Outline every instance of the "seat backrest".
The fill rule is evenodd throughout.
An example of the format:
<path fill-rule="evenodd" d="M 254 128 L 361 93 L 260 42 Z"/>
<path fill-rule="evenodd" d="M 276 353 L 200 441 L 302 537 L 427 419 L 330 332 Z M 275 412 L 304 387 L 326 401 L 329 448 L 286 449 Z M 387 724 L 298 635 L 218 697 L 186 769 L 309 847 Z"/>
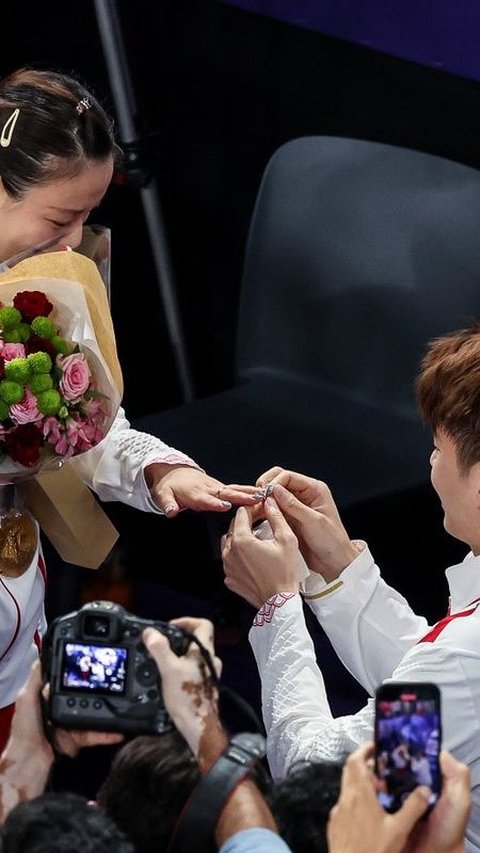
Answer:
<path fill-rule="evenodd" d="M 480 171 L 437 156 L 390 145 L 354 139 L 321 136 L 300 138 L 284 144 L 271 158 L 261 183 L 248 236 L 241 293 L 236 366 L 240 381 L 273 372 L 320 386 L 333 386 L 343 395 L 377 405 L 414 413 L 412 384 L 428 339 L 466 325 L 480 313 Z"/>

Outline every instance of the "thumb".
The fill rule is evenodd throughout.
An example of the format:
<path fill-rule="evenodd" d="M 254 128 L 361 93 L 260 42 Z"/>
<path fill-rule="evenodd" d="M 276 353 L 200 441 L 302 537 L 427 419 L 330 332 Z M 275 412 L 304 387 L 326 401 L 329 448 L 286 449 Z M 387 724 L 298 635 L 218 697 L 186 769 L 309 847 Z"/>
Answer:
<path fill-rule="evenodd" d="M 407 796 L 398 812 L 393 816 L 398 827 L 402 829 L 407 836 L 415 824 L 426 811 L 431 797 L 431 791 L 427 786 L 423 785 L 417 787 Z"/>
<path fill-rule="evenodd" d="M 296 498 L 294 494 L 279 484 L 275 484 L 273 491 L 273 495 L 282 511 L 287 517 L 291 517 L 300 522 L 304 522 L 311 516 L 312 510 Z"/>
<path fill-rule="evenodd" d="M 155 661 L 160 672 L 162 675 L 162 669 L 171 659 L 176 657 L 170 646 L 169 642 L 166 636 L 154 628 L 146 628 L 141 635 L 146 648 Z"/>
<path fill-rule="evenodd" d="M 276 499 L 276 486 L 274 494 L 274 497 L 267 497 L 264 503 L 265 514 L 266 518 L 270 525 L 274 538 L 277 539 L 283 534 L 287 533 L 293 536 L 293 532 L 289 524 L 282 511 L 284 507 L 280 507 L 280 503 Z"/>

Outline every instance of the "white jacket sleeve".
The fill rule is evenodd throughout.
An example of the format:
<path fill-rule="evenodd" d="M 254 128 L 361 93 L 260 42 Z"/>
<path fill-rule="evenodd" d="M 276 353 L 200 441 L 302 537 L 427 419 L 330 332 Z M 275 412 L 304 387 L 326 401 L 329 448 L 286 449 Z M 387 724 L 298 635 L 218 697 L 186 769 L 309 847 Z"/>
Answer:
<path fill-rule="evenodd" d="M 339 578 L 327 585 L 319 575 L 310 574 L 304 583 L 305 599 L 326 633 L 343 664 L 371 696 L 380 683 L 391 674 L 408 649 L 429 630 L 427 622 L 423 617 L 415 615 L 402 595 L 384 582 L 368 548 L 366 546 L 359 555 L 342 573 Z"/>
<path fill-rule="evenodd" d="M 257 616 L 249 636 L 260 674 L 262 695 L 262 712 L 267 735 L 267 755 L 272 775 L 276 780 L 285 776 L 290 766 L 299 760 L 342 760 L 359 745 L 373 736 L 373 703 L 369 704 L 356 715 L 334 718 L 331 713 L 322 675 L 317 665 L 313 643 L 306 627 L 301 596 L 297 594 L 287 597 L 278 595 L 268 601 Z M 267 606 L 267 617 L 261 618 Z"/>
<path fill-rule="evenodd" d="M 95 447 L 69 461 L 83 481 L 95 492 L 102 501 L 119 501 L 144 511 L 160 512 L 151 497 L 144 478 L 143 470 L 151 463 L 158 462 L 199 467 L 193 460 L 183 453 L 170 447 L 155 436 L 132 429 L 121 407 L 106 437 Z"/>

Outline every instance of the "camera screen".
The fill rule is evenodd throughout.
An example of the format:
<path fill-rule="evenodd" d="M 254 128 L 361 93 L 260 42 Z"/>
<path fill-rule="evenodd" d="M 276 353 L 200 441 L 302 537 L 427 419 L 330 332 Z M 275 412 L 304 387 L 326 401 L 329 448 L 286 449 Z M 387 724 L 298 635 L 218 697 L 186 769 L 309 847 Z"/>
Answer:
<path fill-rule="evenodd" d="M 61 677 L 62 689 L 93 691 L 110 694 L 121 695 L 125 694 L 128 653 L 128 649 L 121 647 L 102 646 L 73 642 L 66 642 L 64 646 Z"/>
<path fill-rule="evenodd" d="M 437 702 L 432 699 L 422 699 L 413 695 L 407 698 L 400 698 L 393 700 L 380 700 L 377 706 L 376 731 L 376 773 L 380 780 L 379 802 L 390 812 L 398 810 L 406 796 L 418 785 L 426 785 L 432 789 L 431 805 L 438 799 L 441 782 L 441 775 L 438 759 L 440 747 L 440 716 Z"/>

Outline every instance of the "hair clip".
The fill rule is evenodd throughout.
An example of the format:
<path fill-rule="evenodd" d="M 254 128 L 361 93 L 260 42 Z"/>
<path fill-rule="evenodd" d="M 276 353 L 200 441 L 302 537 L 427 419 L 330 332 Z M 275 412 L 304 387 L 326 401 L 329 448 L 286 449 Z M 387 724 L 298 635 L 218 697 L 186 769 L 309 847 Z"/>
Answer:
<path fill-rule="evenodd" d="M 81 115 L 92 107 L 92 104 L 88 97 L 84 97 L 80 99 L 75 108 L 78 115 Z"/>
<path fill-rule="evenodd" d="M 0 137 L 0 146 L 5 148 L 9 147 L 20 111 L 20 109 L 16 108 L 9 117 L 6 121 L 1 132 Z"/>

